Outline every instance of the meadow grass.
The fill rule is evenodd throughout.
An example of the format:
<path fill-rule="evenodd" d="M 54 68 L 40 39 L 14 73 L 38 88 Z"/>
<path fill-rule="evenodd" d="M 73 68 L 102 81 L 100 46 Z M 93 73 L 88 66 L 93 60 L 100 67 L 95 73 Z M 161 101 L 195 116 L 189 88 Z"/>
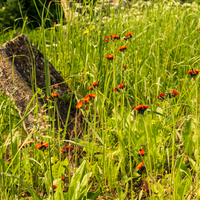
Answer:
<path fill-rule="evenodd" d="M 181 5 L 174 2 L 166 3 L 139 2 L 123 9 L 114 9 L 108 6 L 103 9 L 96 9 L 84 15 L 78 14 L 76 21 L 72 16 L 67 23 L 63 18 L 59 27 L 55 25 L 45 30 L 45 24 L 41 23 L 41 27 L 31 31 L 24 27 L 22 32 L 27 34 L 31 43 L 35 44 L 38 48 L 62 75 L 76 97 L 70 102 L 73 107 L 87 95 L 93 93 L 98 95 L 76 111 L 82 112 L 84 120 L 83 131 L 83 138 L 77 139 L 77 133 L 74 139 L 65 141 L 65 137 L 60 137 L 60 132 L 56 133 L 49 128 L 46 132 L 48 138 L 43 136 L 35 129 L 27 136 L 21 125 L 19 116 L 11 100 L 2 93 L 0 95 L 0 164 L 1 179 L 0 183 L 1 199 L 22 199 L 30 196 L 34 199 L 172 199 L 199 199 L 200 194 L 199 185 L 199 74 L 194 79 L 186 73 L 192 69 L 199 69 L 200 37 L 199 7 L 195 2 L 191 5 L 185 4 Z M 83 147 L 83 157 L 79 165 L 75 162 L 74 168 L 69 168 L 68 153 L 63 156 L 61 151 L 66 143 Z M 0 42 L 2 44 L 16 35 L 15 29 L 2 32 Z M 163 92 L 171 93 L 173 89 L 180 93 L 173 97 L 169 98 L 169 93 L 162 101 L 157 97 Z M 49 144 L 49 148 L 43 151 L 34 148 L 42 140 Z M 134 108 L 140 104 L 149 106 L 143 114 L 138 114 Z M 34 144 L 25 148 L 18 148 L 22 141 L 25 146 L 25 142 L 33 139 Z M 105 43 L 105 36 L 120 35 L 120 40 L 108 38 L 108 43 Z M 88 87 L 99 80 L 99 86 L 90 91 Z M 127 48 L 123 53 L 116 50 L 124 44 Z M 125 87 L 117 91 L 113 90 L 125 81 Z M 111 54 L 115 55 L 113 60 L 108 61 L 105 57 Z M 124 38 L 126 34 L 132 32 L 132 37 L 126 40 Z M 48 66 L 46 66 L 47 82 L 48 86 Z M 144 149 L 144 156 L 140 155 L 140 149 Z M 143 167 L 135 169 L 142 161 Z M 58 188 L 53 189 L 49 186 L 54 184 Z M 17 29 L 19 35 L 23 29 Z M 40 136 L 40 140 L 36 140 L 36 136 Z M 47 97 L 50 92 L 47 88 Z M 67 134 L 65 129 L 63 135 Z M 126 64 L 126 69 L 122 67 Z M 56 107 L 56 103 L 51 105 Z M 64 176 L 64 181 L 60 180 Z"/>

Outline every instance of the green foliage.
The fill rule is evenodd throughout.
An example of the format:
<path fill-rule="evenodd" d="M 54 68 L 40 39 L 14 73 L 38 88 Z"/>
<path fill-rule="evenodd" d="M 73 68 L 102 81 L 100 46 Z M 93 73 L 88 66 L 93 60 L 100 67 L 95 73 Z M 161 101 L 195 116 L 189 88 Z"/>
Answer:
<path fill-rule="evenodd" d="M 8 27 L 21 27 L 25 22 L 27 27 L 34 28 L 39 27 L 41 24 L 41 20 L 43 11 L 44 9 L 44 18 L 46 18 L 46 24 L 45 22 L 46 27 L 50 27 L 51 26 L 56 22 L 58 23 L 63 15 L 61 11 L 61 7 L 60 3 L 56 3 L 49 0 L 45 1 L 35 0 L 6 0 L 0 7 L 0 30 L 2 30 Z M 28 20 L 26 21 L 27 16 Z"/>

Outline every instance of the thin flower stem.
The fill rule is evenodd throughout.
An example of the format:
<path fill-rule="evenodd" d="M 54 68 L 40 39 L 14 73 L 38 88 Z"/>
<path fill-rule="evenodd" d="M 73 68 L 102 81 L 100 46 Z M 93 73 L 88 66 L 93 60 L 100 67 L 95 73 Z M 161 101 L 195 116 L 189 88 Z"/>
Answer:
<path fill-rule="evenodd" d="M 200 79 L 197 79 L 195 83 L 197 84 L 195 84 L 196 88 L 196 140 L 197 150 L 196 157 L 197 155 L 196 160 L 197 160 L 196 167 L 196 188 L 199 188 L 199 131 L 198 126 L 199 122 L 198 111 L 198 80 Z M 197 191 L 197 200 L 199 199 L 199 194 Z"/>
<path fill-rule="evenodd" d="M 144 116 L 144 114 L 142 114 L 142 116 L 145 128 L 146 135 L 147 141 L 147 145 L 148 155 L 149 169 L 150 173 L 149 173 L 151 176 L 152 172 L 152 167 L 150 153 L 150 146 L 149 142 L 150 144 L 149 140 L 150 142 L 149 134 L 147 128 L 146 122 Z M 148 185 L 151 186 L 149 176 L 148 177 Z M 145 165 L 147 173 L 148 175 L 148 167 L 146 166 Z"/>

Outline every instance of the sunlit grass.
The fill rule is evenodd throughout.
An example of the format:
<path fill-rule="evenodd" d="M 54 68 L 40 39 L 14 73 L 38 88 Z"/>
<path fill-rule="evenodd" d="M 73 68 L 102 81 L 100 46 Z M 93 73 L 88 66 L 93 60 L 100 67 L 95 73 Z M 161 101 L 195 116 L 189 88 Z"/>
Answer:
<path fill-rule="evenodd" d="M 30 195 L 34 198 L 49 199 L 97 199 L 98 196 L 104 199 L 108 197 L 112 199 L 134 199 L 138 198 L 149 199 L 198 199 L 199 195 L 199 111 L 199 74 L 194 80 L 186 72 L 192 69 L 200 69 L 198 65 L 200 49 L 199 36 L 199 20 L 200 14 L 198 5 L 181 5 L 174 3 L 150 3 L 144 2 L 135 4 L 128 8 L 118 10 L 107 7 L 105 13 L 101 10 L 83 16 L 79 14 L 77 20 L 71 19 L 68 23 L 63 20 L 63 24 L 47 29 L 39 28 L 31 31 L 25 28 L 23 33 L 27 34 L 30 41 L 44 54 L 45 48 L 47 58 L 65 79 L 75 96 L 77 103 L 87 95 L 93 93 L 98 95 L 77 111 L 82 112 L 84 120 L 83 133 L 83 138 L 75 138 L 70 141 L 56 137 L 54 132 L 49 129 L 48 138 L 42 137 L 43 141 L 48 142 L 51 148 L 42 151 L 35 149 L 35 145 L 42 141 L 34 138 L 34 145 L 19 149 L 21 141 L 31 140 L 31 136 L 27 136 L 21 126 L 13 132 L 12 129 L 20 120 L 9 99 L 1 94 L 0 114 L 1 118 L 0 154 L 1 172 L 0 188 L 3 199 L 12 199 Z M 70 167 L 68 161 L 68 151 L 64 155 L 59 151 L 65 147 L 65 142 L 83 147 L 83 156 L 80 167 L 75 160 L 75 169 Z M 21 33 L 19 28 L 17 35 L 14 29 L 1 34 L 1 44 Z M 156 97 L 161 93 L 171 93 L 173 89 L 180 93 L 171 99 L 167 95 L 162 102 Z M 139 114 L 133 109 L 140 104 L 150 106 L 143 115 Z M 109 40 L 104 44 L 105 36 L 115 34 L 121 39 Z M 100 85 L 91 91 L 87 87 L 98 80 Z M 125 87 L 115 91 L 113 90 L 120 84 L 125 82 Z M 127 40 L 123 39 L 126 34 L 132 32 L 132 37 Z M 123 53 L 117 50 L 124 45 L 128 48 Z M 142 161 L 145 166 L 137 171 L 136 167 Z M 138 156 L 139 149 L 145 149 L 144 156 Z M 56 186 L 54 196 L 50 186 L 52 184 Z M 108 60 L 104 57 L 113 54 L 113 60 Z M 37 131 L 32 131 L 33 137 L 38 136 Z M 60 179 L 65 176 L 64 182 Z M 74 108 L 76 103 L 71 103 Z M 126 64 L 126 69 L 122 68 Z"/>

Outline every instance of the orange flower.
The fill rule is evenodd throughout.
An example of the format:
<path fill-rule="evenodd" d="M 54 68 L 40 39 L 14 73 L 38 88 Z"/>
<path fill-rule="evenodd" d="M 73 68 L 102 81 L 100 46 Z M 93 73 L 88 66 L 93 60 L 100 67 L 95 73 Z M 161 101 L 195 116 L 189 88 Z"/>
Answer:
<path fill-rule="evenodd" d="M 172 96 L 175 96 L 179 94 L 179 92 L 175 90 L 172 91 Z"/>
<path fill-rule="evenodd" d="M 52 87 L 50 88 L 57 89 L 61 87 L 58 85 L 49 85 Z"/>
<path fill-rule="evenodd" d="M 119 91 L 119 86 L 118 86 L 113 90 L 115 91 Z"/>
<path fill-rule="evenodd" d="M 103 40 L 104 43 L 108 43 L 108 40 Z"/>
<path fill-rule="evenodd" d="M 93 85 L 94 87 L 99 86 L 99 81 L 97 81 L 93 83 Z"/>
<path fill-rule="evenodd" d="M 114 89 L 114 91 L 118 91 L 119 93 L 119 89 L 123 89 L 125 86 L 125 81 L 122 85 L 122 83 L 118 84 L 120 85 L 118 86 Z"/>
<path fill-rule="evenodd" d="M 41 149 L 49 147 L 48 146 L 48 144 L 46 142 L 42 142 L 38 144 L 34 147 L 37 149 Z"/>
<path fill-rule="evenodd" d="M 128 33 L 127 33 L 124 38 L 126 40 L 131 38 L 132 36 L 132 32 Z"/>
<path fill-rule="evenodd" d="M 70 146 L 65 146 L 67 147 L 63 147 L 66 149 L 70 149 Z"/>
<path fill-rule="evenodd" d="M 139 149 L 140 153 L 140 155 L 142 155 L 143 157 L 145 149 Z"/>
<path fill-rule="evenodd" d="M 125 81 L 122 85 L 122 83 L 119 84 L 119 87 L 123 89 L 125 86 Z"/>
<path fill-rule="evenodd" d="M 118 48 L 119 49 L 117 50 L 122 52 L 126 50 L 128 48 L 125 46 L 120 46 L 122 47 Z"/>
<path fill-rule="evenodd" d="M 46 97 L 46 99 L 50 99 L 52 97 L 50 96 L 48 97 Z"/>
<path fill-rule="evenodd" d="M 90 85 L 88 89 L 93 89 L 93 85 Z"/>
<path fill-rule="evenodd" d="M 82 101 L 79 101 L 77 105 L 76 106 L 77 109 L 79 109 L 83 106 Z"/>
<path fill-rule="evenodd" d="M 83 103 L 88 103 L 90 99 L 90 95 L 87 95 L 82 102 Z"/>
<path fill-rule="evenodd" d="M 99 81 L 94 82 L 92 85 L 90 85 L 88 89 L 93 89 L 93 85 L 95 87 L 99 86 Z"/>
<path fill-rule="evenodd" d="M 149 109 L 149 106 L 141 105 L 141 104 L 137 106 L 136 105 L 135 110 L 139 111 L 138 112 L 138 114 L 144 114 L 145 111 L 148 107 Z"/>
<path fill-rule="evenodd" d="M 89 96 L 94 98 L 98 95 L 96 94 L 90 94 L 91 95 Z"/>
<path fill-rule="evenodd" d="M 116 37 L 116 34 L 114 34 L 110 36 L 113 41 Z"/>
<path fill-rule="evenodd" d="M 54 98 L 54 97 L 58 97 L 60 95 L 58 94 L 54 94 L 54 93 L 50 96 Z"/>
<path fill-rule="evenodd" d="M 63 177 L 61 179 L 63 182 L 65 178 Z"/>
<path fill-rule="evenodd" d="M 104 37 L 106 38 L 107 39 L 111 36 L 108 35 Z"/>
<path fill-rule="evenodd" d="M 193 69 L 185 73 L 191 74 L 189 75 L 192 77 L 196 77 L 196 76 L 200 71 L 200 70 L 197 70 Z"/>
<path fill-rule="evenodd" d="M 116 36 L 115 39 L 120 39 L 120 35 L 118 36 Z"/>
<path fill-rule="evenodd" d="M 108 60 L 113 60 L 114 56 L 114 55 L 111 54 L 111 55 L 106 56 L 105 58 Z"/>
<path fill-rule="evenodd" d="M 145 163 L 142 162 L 140 163 L 136 166 L 136 169 L 140 169 L 143 165 Z"/>

